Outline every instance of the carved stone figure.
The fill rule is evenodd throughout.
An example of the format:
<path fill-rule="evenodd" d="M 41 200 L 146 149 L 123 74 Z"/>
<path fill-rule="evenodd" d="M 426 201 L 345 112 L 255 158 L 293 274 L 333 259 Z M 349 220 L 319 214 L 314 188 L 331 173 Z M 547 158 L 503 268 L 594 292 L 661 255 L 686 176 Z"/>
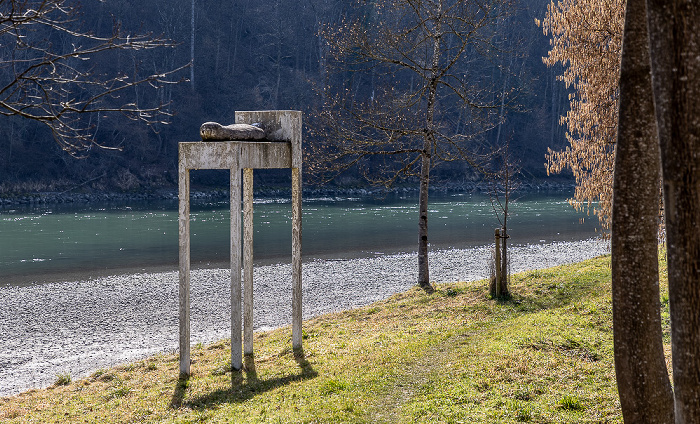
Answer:
<path fill-rule="evenodd" d="M 215 122 L 206 122 L 200 126 L 200 135 L 203 141 L 229 141 L 252 140 L 260 140 L 265 138 L 265 131 L 258 126 L 246 124 L 232 124 L 224 126 Z"/>

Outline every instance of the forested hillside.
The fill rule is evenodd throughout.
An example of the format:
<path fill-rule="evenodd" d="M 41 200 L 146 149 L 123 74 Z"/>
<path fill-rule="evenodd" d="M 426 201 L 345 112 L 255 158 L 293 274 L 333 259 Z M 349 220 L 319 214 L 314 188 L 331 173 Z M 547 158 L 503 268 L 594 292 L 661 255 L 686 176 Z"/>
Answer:
<path fill-rule="evenodd" d="M 23 117 L 0 117 L 0 191 L 19 186 L 63 190 L 78 186 L 100 190 L 136 191 L 160 187 L 174 187 L 177 181 L 177 142 L 199 140 L 198 127 L 205 121 L 232 122 L 234 110 L 293 109 L 304 111 L 304 121 L 310 124 L 322 105 L 318 89 L 330 78 L 343 77 L 332 64 L 328 45 L 320 30 L 341 21 L 352 13 L 344 0 L 237 0 L 225 3 L 209 0 L 170 0 L 166 2 L 143 0 L 82 1 L 78 25 L 97 34 L 110 34 L 114 25 L 135 33 L 152 32 L 178 42 L 176 47 L 137 52 L 119 51 L 95 57 L 87 64 L 96 75 L 106 70 L 120 69 L 131 78 L 177 68 L 191 62 L 192 66 L 179 72 L 180 83 L 157 90 L 144 86 L 123 94 L 148 105 L 168 103 L 169 124 L 149 127 L 127 119 L 91 117 L 97 143 L 120 148 L 116 150 L 91 149 L 86 159 L 76 159 L 63 151 L 45 127 Z M 512 40 L 512 50 L 493 57 L 491 68 L 481 65 L 471 70 L 496 99 L 502 95 L 498 87 L 519 86 L 514 108 L 503 111 L 505 123 L 483 135 L 486 141 L 493 143 L 511 139 L 511 148 L 522 162 L 526 177 L 545 177 L 544 155 L 548 146 L 559 150 L 564 144 L 564 128 L 557 122 L 568 106 L 566 87 L 555 79 L 560 70 L 546 67 L 541 59 L 547 52 L 548 40 L 534 24 L 534 18 L 543 18 L 548 0 L 514 3 L 513 13 L 495 28 L 497 36 Z M 5 86 L 11 77 L 12 47 L 0 37 L 1 64 L 0 85 Z M 448 166 L 436 169 L 435 176 L 445 179 L 463 180 L 465 167 Z M 215 183 L 217 179 L 226 180 L 215 174 L 199 173 L 197 183 Z M 70 40 L 63 40 L 64 48 L 70 48 Z M 350 176 L 345 182 L 359 183 Z M 272 173 L 266 182 L 275 183 Z M 61 45 L 53 39 L 53 47 Z"/>

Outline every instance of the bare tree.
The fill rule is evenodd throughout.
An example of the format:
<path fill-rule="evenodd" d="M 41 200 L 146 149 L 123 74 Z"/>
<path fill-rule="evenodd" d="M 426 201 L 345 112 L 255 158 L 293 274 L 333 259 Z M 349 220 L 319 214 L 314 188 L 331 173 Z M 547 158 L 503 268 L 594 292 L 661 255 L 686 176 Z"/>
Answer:
<path fill-rule="evenodd" d="M 494 263 L 494 269 L 500 266 L 500 272 L 495 272 L 490 289 L 492 296 L 509 297 L 509 274 L 510 258 L 507 247 L 510 236 L 508 232 L 508 221 L 510 204 L 513 199 L 513 195 L 520 185 L 517 178 L 521 170 L 519 162 L 514 158 L 510 149 L 510 140 L 494 154 L 495 168 L 487 174 L 489 185 L 489 195 L 492 207 L 501 227 L 499 232 L 500 242 L 500 255 L 494 255 L 500 258 L 500 263 Z M 495 286 L 499 285 L 498 291 Z M 500 281 L 495 280 L 500 277 Z"/>
<path fill-rule="evenodd" d="M 626 423 L 673 423 L 673 394 L 665 362 L 661 327 L 657 237 L 660 160 L 651 79 L 645 0 L 627 0 L 621 65 L 619 113 L 613 189 L 611 246 L 612 256 L 612 287 L 615 370 L 623 417 Z"/>
<path fill-rule="evenodd" d="M 132 98 L 136 87 L 146 85 L 156 89 L 173 81 L 174 76 L 181 68 L 159 73 L 142 73 L 134 56 L 130 57 L 133 70 L 131 76 L 117 69 L 111 72 L 96 69 L 94 60 L 98 55 L 107 56 L 123 52 L 136 53 L 162 47 L 173 47 L 175 43 L 149 33 L 131 33 L 124 31 L 118 21 L 114 22 L 111 33 L 102 35 L 84 29 L 77 3 L 66 0 L 8 0 L 0 2 L 0 42 L 2 49 L 0 60 L 0 114 L 7 116 L 18 116 L 42 123 L 49 128 L 60 146 L 75 157 L 87 153 L 94 146 L 103 146 L 94 137 L 100 120 L 114 112 L 149 125 L 164 122 L 168 116 L 161 103 L 145 106 Z"/>
<path fill-rule="evenodd" d="M 441 161 L 464 160 L 475 163 L 478 157 L 477 139 L 496 124 L 501 100 L 508 106 L 510 90 L 505 97 L 493 96 L 493 84 L 471 79 L 497 55 L 508 54 L 499 47 L 502 41 L 494 32 L 499 20 L 505 19 L 512 10 L 508 0 L 477 1 L 471 0 L 378 0 L 373 2 L 359 1 L 356 5 L 362 16 L 329 29 L 322 35 L 329 41 L 336 61 L 342 66 L 337 78 L 328 80 L 325 96 L 326 102 L 319 127 L 324 131 L 313 155 L 324 160 L 315 170 L 338 172 L 357 166 L 369 181 L 389 186 L 400 178 L 417 177 L 419 185 L 418 284 L 429 292 L 433 290 L 429 279 L 428 254 L 428 192 L 431 168 Z"/>

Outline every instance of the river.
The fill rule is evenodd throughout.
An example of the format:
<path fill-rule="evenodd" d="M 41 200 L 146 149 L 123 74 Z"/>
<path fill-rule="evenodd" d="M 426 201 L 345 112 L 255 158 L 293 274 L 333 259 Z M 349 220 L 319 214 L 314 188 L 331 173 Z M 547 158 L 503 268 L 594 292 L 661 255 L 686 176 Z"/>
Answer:
<path fill-rule="evenodd" d="M 178 221 L 176 201 L 149 203 L 40 206 L 0 210 L 0 285 L 20 285 L 134 272 L 175 270 L 178 262 Z M 306 197 L 303 204 L 303 254 L 305 260 L 367 257 L 415 251 L 417 238 L 417 195 L 392 194 L 386 197 Z M 574 211 L 566 200 L 567 194 L 525 194 L 512 203 L 509 227 L 512 244 L 582 240 L 596 236 L 596 219 Z M 493 229 L 499 226 L 488 196 L 465 193 L 461 194 L 431 194 L 429 212 L 429 235 L 431 248 L 464 248 L 485 245 L 493 240 Z M 227 267 L 229 252 L 229 210 L 227 202 L 195 203 L 191 206 L 192 266 L 202 268 Z M 255 201 L 255 230 L 254 253 L 257 264 L 285 263 L 291 260 L 291 204 L 289 199 L 260 198 Z"/>

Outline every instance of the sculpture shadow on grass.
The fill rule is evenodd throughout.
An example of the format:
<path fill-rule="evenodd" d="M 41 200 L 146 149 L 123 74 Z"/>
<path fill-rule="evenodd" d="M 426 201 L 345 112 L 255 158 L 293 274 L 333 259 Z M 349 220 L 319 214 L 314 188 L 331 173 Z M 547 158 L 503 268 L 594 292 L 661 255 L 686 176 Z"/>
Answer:
<path fill-rule="evenodd" d="M 318 375 L 306 358 L 303 349 L 294 350 L 294 358 L 299 367 L 300 372 L 286 376 L 264 380 L 260 380 L 257 374 L 253 355 L 245 355 L 243 370 L 231 370 L 231 387 L 227 389 L 222 389 L 200 396 L 184 400 L 189 382 L 189 376 L 181 376 L 177 382 L 171 402 L 171 408 L 177 408 L 184 406 L 194 409 L 206 409 L 221 404 L 242 402 L 252 398 L 258 394 L 295 382 L 314 378 Z"/>

